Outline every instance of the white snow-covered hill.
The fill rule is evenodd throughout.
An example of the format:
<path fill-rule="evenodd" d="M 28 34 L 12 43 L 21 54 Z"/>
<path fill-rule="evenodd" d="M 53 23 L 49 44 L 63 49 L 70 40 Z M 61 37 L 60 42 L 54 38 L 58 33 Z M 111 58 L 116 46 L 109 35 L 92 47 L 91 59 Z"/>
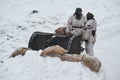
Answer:
<path fill-rule="evenodd" d="M 3 63 L 0 63 L 0 80 L 31 80 L 62 80 L 93 80 L 106 80 L 106 74 L 104 70 L 105 69 L 101 69 L 99 73 L 92 72 L 90 69 L 85 66 L 81 64 L 81 62 L 78 63 L 76 62 L 61 61 L 59 58 L 47 57 L 41 57 L 39 56 L 41 51 L 37 52 L 38 51 L 27 51 L 26 55 L 22 57 L 20 56 L 15 57 L 15 58 L 6 59 L 5 58 Z"/>
<path fill-rule="evenodd" d="M 119 12 L 120 5 L 120 1 L 118 0 L 97 0 L 99 1 L 93 0 L 0 0 L 0 62 L 0 80 L 54 80 L 86 80 L 119 80 L 120 78 L 120 74 L 119 70 L 120 64 L 120 56 L 119 51 L 120 43 L 119 45 L 120 35 L 120 10 Z M 54 32 L 55 29 L 60 26 L 65 26 L 66 23 L 69 16 L 73 14 L 76 7 L 80 7 L 83 9 L 83 13 L 85 16 L 88 12 L 92 12 L 94 14 L 98 24 L 97 33 L 97 40 L 94 48 L 95 56 L 99 58 L 102 63 L 102 68 L 99 73 L 95 74 L 97 73 L 92 72 L 87 68 L 80 63 L 64 62 L 63 62 L 56 58 L 52 58 L 48 57 L 47 58 L 43 58 L 39 56 L 40 52 L 32 51 L 28 51 L 26 55 L 24 57 L 20 56 L 13 58 L 9 59 L 8 57 L 11 53 L 11 52 L 17 48 L 22 47 L 27 47 L 28 45 L 29 40 L 32 33 L 36 31 L 47 32 Z M 33 14 L 31 13 L 34 9 L 38 11 L 38 13 Z"/>

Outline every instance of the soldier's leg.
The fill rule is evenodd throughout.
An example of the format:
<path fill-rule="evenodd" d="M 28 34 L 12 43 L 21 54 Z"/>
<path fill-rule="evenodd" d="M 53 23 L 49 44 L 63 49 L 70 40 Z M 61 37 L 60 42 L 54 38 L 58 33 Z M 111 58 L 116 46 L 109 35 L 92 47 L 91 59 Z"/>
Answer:
<path fill-rule="evenodd" d="M 89 56 L 94 56 L 93 45 L 93 44 L 89 42 L 85 42 L 85 46 L 86 54 L 91 55 Z"/>

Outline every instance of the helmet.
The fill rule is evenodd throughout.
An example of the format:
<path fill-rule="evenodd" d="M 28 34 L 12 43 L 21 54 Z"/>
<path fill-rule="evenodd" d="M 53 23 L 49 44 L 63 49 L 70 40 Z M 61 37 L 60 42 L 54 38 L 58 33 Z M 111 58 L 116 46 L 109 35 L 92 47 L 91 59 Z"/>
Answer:
<path fill-rule="evenodd" d="M 94 19 L 94 15 L 92 13 L 88 12 L 86 16 L 88 20 L 90 19 Z"/>
<path fill-rule="evenodd" d="M 76 8 L 76 11 L 74 12 L 79 12 L 77 13 L 82 12 L 82 9 L 80 8 Z"/>

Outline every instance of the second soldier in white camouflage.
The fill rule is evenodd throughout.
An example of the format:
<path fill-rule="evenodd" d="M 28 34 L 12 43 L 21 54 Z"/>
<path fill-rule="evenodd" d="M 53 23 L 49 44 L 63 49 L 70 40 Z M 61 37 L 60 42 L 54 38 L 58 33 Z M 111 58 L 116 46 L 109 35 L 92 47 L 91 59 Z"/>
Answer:
<path fill-rule="evenodd" d="M 94 56 L 94 53 L 93 48 L 96 41 L 96 37 L 97 23 L 95 19 L 94 20 L 94 15 L 92 13 L 88 12 L 86 16 L 87 20 L 87 21 L 85 25 L 85 31 L 88 32 L 87 35 L 89 37 L 88 40 L 85 40 L 85 45 L 86 53 L 92 56 Z"/>

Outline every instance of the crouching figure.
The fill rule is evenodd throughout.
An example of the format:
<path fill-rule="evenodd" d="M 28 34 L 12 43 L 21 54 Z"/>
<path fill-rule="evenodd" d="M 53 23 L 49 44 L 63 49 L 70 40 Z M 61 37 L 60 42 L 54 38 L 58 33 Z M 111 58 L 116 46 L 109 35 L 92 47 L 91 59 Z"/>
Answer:
<path fill-rule="evenodd" d="M 99 71 L 101 67 L 101 63 L 96 57 L 87 55 L 83 55 L 71 54 L 67 54 L 67 50 L 66 50 L 63 48 L 57 45 L 53 46 L 51 46 L 47 48 L 46 47 L 40 55 L 40 56 L 47 57 L 45 56 L 55 57 L 59 57 L 61 60 L 62 61 L 79 62 L 81 62 L 86 66 L 92 71 L 96 72 L 100 72 Z"/>

